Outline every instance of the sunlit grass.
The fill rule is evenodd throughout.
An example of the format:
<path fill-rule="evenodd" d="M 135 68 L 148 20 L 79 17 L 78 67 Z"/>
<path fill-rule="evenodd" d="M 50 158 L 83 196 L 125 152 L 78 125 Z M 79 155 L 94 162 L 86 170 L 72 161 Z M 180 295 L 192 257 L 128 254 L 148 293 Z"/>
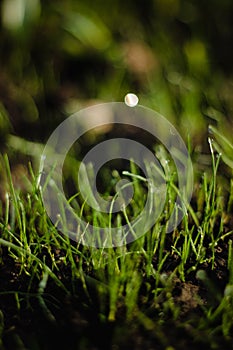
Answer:
<path fill-rule="evenodd" d="M 27 282 L 16 289 L 9 289 L 0 292 L 1 297 L 8 294 L 16 301 L 15 314 L 25 308 L 24 301 L 33 311 L 33 299 L 39 300 L 37 306 L 48 321 L 53 324 L 58 324 L 56 309 L 62 309 L 62 301 L 60 295 L 80 299 L 81 308 L 85 307 L 87 313 L 94 312 L 100 324 L 113 323 L 117 333 L 119 319 L 128 324 L 134 323 L 136 329 L 142 328 L 153 333 L 162 347 L 175 346 L 174 338 L 165 336 L 167 321 L 195 337 L 197 344 L 208 344 L 213 347 L 223 339 L 227 342 L 230 338 L 233 325 L 232 310 L 233 297 L 232 290 L 233 277 L 232 260 L 232 232 L 226 224 L 230 214 L 228 210 L 232 201 L 232 188 L 226 199 L 223 195 L 217 172 L 222 157 L 214 152 L 214 144 L 210 139 L 210 155 L 212 159 L 212 176 L 204 174 L 202 180 L 195 191 L 195 208 L 190 205 L 186 207 L 187 213 L 179 226 L 172 233 L 166 233 L 166 226 L 171 210 L 170 202 L 174 200 L 174 192 L 170 191 L 163 212 L 151 230 L 131 244 L 108 249 L 83 246 L 80 242 L 70 241 L 69 237 L 57 231 L 55 226 L 50 222 L 44 208 L 37 177 L 31 169 L 31 191 L 26 193 L 16 190 L 12 181 L 8 158 L 4 157 L 1 167 L 5 171 L 7 180 L 5 197 L 2 202 L 0 227 L 1 233 L 0 243 L 2 252 L 1 266 L 8 260 L 14 264 L 17 281 L 26 278 Z M 219 268 L 219 249 L 228 249 L 224 253 L 226 276 L 220 289 L 208 274 Z M 134 179 L 136 198 L 144 198 L 146 188 L 140 185 L 143 178 L 132 169 L 133 173 L 123 172 Z M 109 226 L 113 222 L 103 214 L 98 214 L 89 208 L 87 212 L 91 221 L 96 224 Z M 123 211 L 121 215 L 117 215 L 114 224 L 121 227 L 123 218 L 130 220 L 130 214 Z M 79 215 L 86 215 L 85 208 L 77 204 Z M 170 186 L 176 189 L 176 185 L 170 177 Z M 186 330 L 186 321 L 191 329 Z M 5 332 L 3 323 L 1 334 Z M 93 312 L 93 303 L 97 305 Z M 202 333 L 208 338 L 203 339 Z"/>

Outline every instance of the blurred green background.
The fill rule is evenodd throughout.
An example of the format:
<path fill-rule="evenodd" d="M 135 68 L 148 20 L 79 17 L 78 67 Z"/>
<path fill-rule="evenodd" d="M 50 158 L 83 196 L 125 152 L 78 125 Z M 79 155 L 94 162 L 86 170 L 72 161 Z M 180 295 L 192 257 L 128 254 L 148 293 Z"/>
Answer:
<path fill-rule="evenodd" d="M 0 139 L 1 150 L 22 148 L 22 141 L 45 142 L 56 126 L 70 114 L 88 105 L 100 102 L 122 101 L 126 93 L 130 91 L 138 94 L 141 104 L 157 110 L 177 126 L 180 133 L 187 139 L 187 134 L 200 151 L 207 134 L 209 124 L 216 126 L 219 130 L 230 136 L 232 131 L 233 93 L 233 4 L 232 0 L 208 0 L 202 1 L 186 0 L 157 0 L 137 1 L 69 0 L 52 1 L 36 0 L 2 0 L 1 5 L 0 40 Z M 17 139 L 8 138 L 9 135 L 17 135 Z M 33 152 L 30 146 L 26 152 Z"/>

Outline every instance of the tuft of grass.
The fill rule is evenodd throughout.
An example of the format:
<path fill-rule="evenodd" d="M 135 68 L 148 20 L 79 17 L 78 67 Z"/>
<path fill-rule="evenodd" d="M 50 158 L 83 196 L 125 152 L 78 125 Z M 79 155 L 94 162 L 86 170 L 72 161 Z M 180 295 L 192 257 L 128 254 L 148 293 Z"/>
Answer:
<path fill-rule="evenodd" d="M 220 348 L 222 344 L 230 349 L 232 341 L 233 319 L 233 277 L 232 258 L 233 254 L 232 241 L 233 233 L 230 221 L 232 202 L 232 185 L 226 198 L 217 177 L 222 156 L 215 154 L 215 144 L 209 140 L 212 169 L 212 175 L 204 174 L 194 193 L 195 202 L 186 206 L 187 213 L 177 228 L 172 233 L 166 233 L 166 226 L 178 188 L 172 170 L 166 174 L 168 187 L 165 207 L 153 228 L 144 235 L 130 244 L 114 248 L 98 248 L 84 246 L 79 242 L 71 241 L 69 237 L 60 233 L 50 221 L 44 209 L 38 180 L 40 173 L 35 175 L 29 165 L 31 191 L 25 193 L 16 189 L 12 179 L 10 165 L 7 156 L 2 159 L 1 166 L 7 180 L 5 196 L 2 200 L 0 219 L 0 247 L 1 251 L 0 274 L 2 282 L 0 293 L 0 336 L 2 347 L 9 348 L 9 334 L 15 334 L 11 339 L 16 346 L 18 342 L 22 348 L 37 348 L 46 349 L 49 340 L 58 343 L 63 341 L 69 343 L 69 349 L 94 348 L 109 348 L 114 345 L 119 347 L 130 345 L 135 348 L 143 338 L 144 346 L 161 349 L 167 348 L 182 349 L 182 346 L 194 348 L 205 346 L 212 349 Z M 120 227 L 123 221 L 130 221 L 139 211 L 144 202 L 147 189 L 144 179 L 131 164 L 131 170 L 122 174 L 132 177 L 135 195 L 129 210 L 124 209 L 116 215 L 99 213 L 79 201 L 78 194 L 73 195 L 69 200 L 80 215 L 94 224 L 109 227 L 110 231 L 112 226 Z M 26 319 L 33 330 L 33 339 L 28 335 Z M 99 337 L 95 338 L 96 331 L 100 332 Z M 58 334 L 64 331 L 63 338 Z M 71 345 L 69 337 L 74 341 Z"/>

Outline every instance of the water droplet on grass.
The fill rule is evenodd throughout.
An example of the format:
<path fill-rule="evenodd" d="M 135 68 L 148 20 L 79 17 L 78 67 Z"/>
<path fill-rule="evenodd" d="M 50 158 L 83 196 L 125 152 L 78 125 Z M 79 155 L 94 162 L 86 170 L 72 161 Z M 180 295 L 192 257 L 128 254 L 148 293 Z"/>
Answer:
<path fill-rule="evenodd" d="M 138 95 L 136 95 L 132 93 L 128 93 L 125 97 L 125 99 L 124 100 L 126 105 L 130 107 L 134 107 L 138 104 L 139 100 L 137 96 Z"/>

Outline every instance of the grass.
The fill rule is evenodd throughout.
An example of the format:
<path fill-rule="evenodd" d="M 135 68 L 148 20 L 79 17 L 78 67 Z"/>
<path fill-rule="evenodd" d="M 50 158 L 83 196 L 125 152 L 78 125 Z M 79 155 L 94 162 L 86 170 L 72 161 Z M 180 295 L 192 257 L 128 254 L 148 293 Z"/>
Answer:
<path fill-rule="evenodd" d="M 232 105 L 232 0 L 196 2 L 191 0 L 137 1 L 62 1 L 54 6 L 39 0 L 31 2 L 24 0 L 16 1 L 13 11 L 11 1 L 3 0 L 1 8 L 0 33 L 0 151 L 8 156 L 0 155 L 0 350 L 19 349 L 39 350 L 54 349 L 167 349 L 231 349 L 233 341 L 233 261 L 233 210 Z M 58 230 L 58 224 L 65 218 L 62 212 L 56 224 L 51 223 L 43 205 L 40 183 L 39 156 L 43 152 L 44 144 L 57 125 L 70 115 L 95 103 L 121 101 L 130 90 L 139 96 L 140 104 L 151 108 L 166 116 L 179 131 L 187 144 L 194 168 L 194 189 L 191 203 L 183 205 L 187 213 L 176 229 L 166 234 L 168 222 L 178 191 L 174 165 L 162 146 L 153 149 L 163 169 L 167 187 L 165 206 L 154 227 L 134 242 L 120 247 L 96 249 L 71 240 Z M 118 180 L 126 178 L 132 182 L 134 193 L 132 203 L 118 213 L 103 214 L 91 209 L 75 188 L 78 160 L 71 157 L 73 151 L 81 157 L 92 141 L 97 143 L 112 135 L 111 130 L 86 135 L 69 153 L 64 165 L 64 182 L 67 186 L 67 199 L 85 221 L 111 229 L 132 221 L 143 209 L 150 185 L 133 163 L 122 169 L 106 167 L 99 178 L 104 198 L 110 198 L 113 208 L 116 198 L 112 189 Z M 151 145 L 150 139 L 144 138 L 145 145 Z M 141 131 L 129 136 L 141 137 Z M 161 200 L 155 192 L 154 201 Z M 118 136 L 126 136 L 120 129 Z M 68 230 L 70 222 L 63 225 Z"/>
<path fill-rule="evenodd" d="M 219 176 L 219 166 L 225 164 L 231 165 L 227 151 L 231 144 L 216 129 L 212 128 L 216 141 L 209 140 L 212 168 L 210 172 L 204 172 L 196 182 L 191 204 L 186 207 L 187 213 L 178 227 L 172 233 L 166 233 L 166 226 L 171 212 L 175 194 L 177 190 L 174 176 L 168 171 L 167 183 L 168 187 L 166 203 L 163 212 L 152 229 L 133 243 L 114 248 L 98 248 L 84 246 L 79 242 L 75 242 L 59 232 L 49 220 L 43 205 L 38 179 L 40 175 L 34 173 L 29 163 L 28 191 L 18 190 L 12 180 L 12 173 L 7 155 L 1 158 L 1 170 L 5 175 L 3 181 L 5 190 L 0 209 L 0 247 L 1 251 L 0 272 L 1 279 L 0 300 L 0 349 L 48 349 L 52 347 L 59 350 L 65 346 L 70 349 L 122 349 L 126 348 L 141 349 L 196 349 L 202 347 L 209 349 L 232 348 L 233 312 L 233 230 L 231 217 L 233 201 L 233 191 L 232 180 L 228 190 Z M 131 169 L 125 172 L 132 179 L 136 198 L 132 203 L 129 211 L 123 210 L 121 214 L 109 217 L 110 214 L 97 214 L 84 203 L 81 206 L 77 199 L 75 206 L 81 215 L 92 223 L 97 223 L 111 228 L 111 225 L 121 226 L 122 222 L 129 220 L 138 213 L 147 189 L 143 184 L 144 180 L 131 163 Z M 215 151 L 223 150 L 223 156 Z M 74 203 L 74 197 L 70 199 Z"/>

